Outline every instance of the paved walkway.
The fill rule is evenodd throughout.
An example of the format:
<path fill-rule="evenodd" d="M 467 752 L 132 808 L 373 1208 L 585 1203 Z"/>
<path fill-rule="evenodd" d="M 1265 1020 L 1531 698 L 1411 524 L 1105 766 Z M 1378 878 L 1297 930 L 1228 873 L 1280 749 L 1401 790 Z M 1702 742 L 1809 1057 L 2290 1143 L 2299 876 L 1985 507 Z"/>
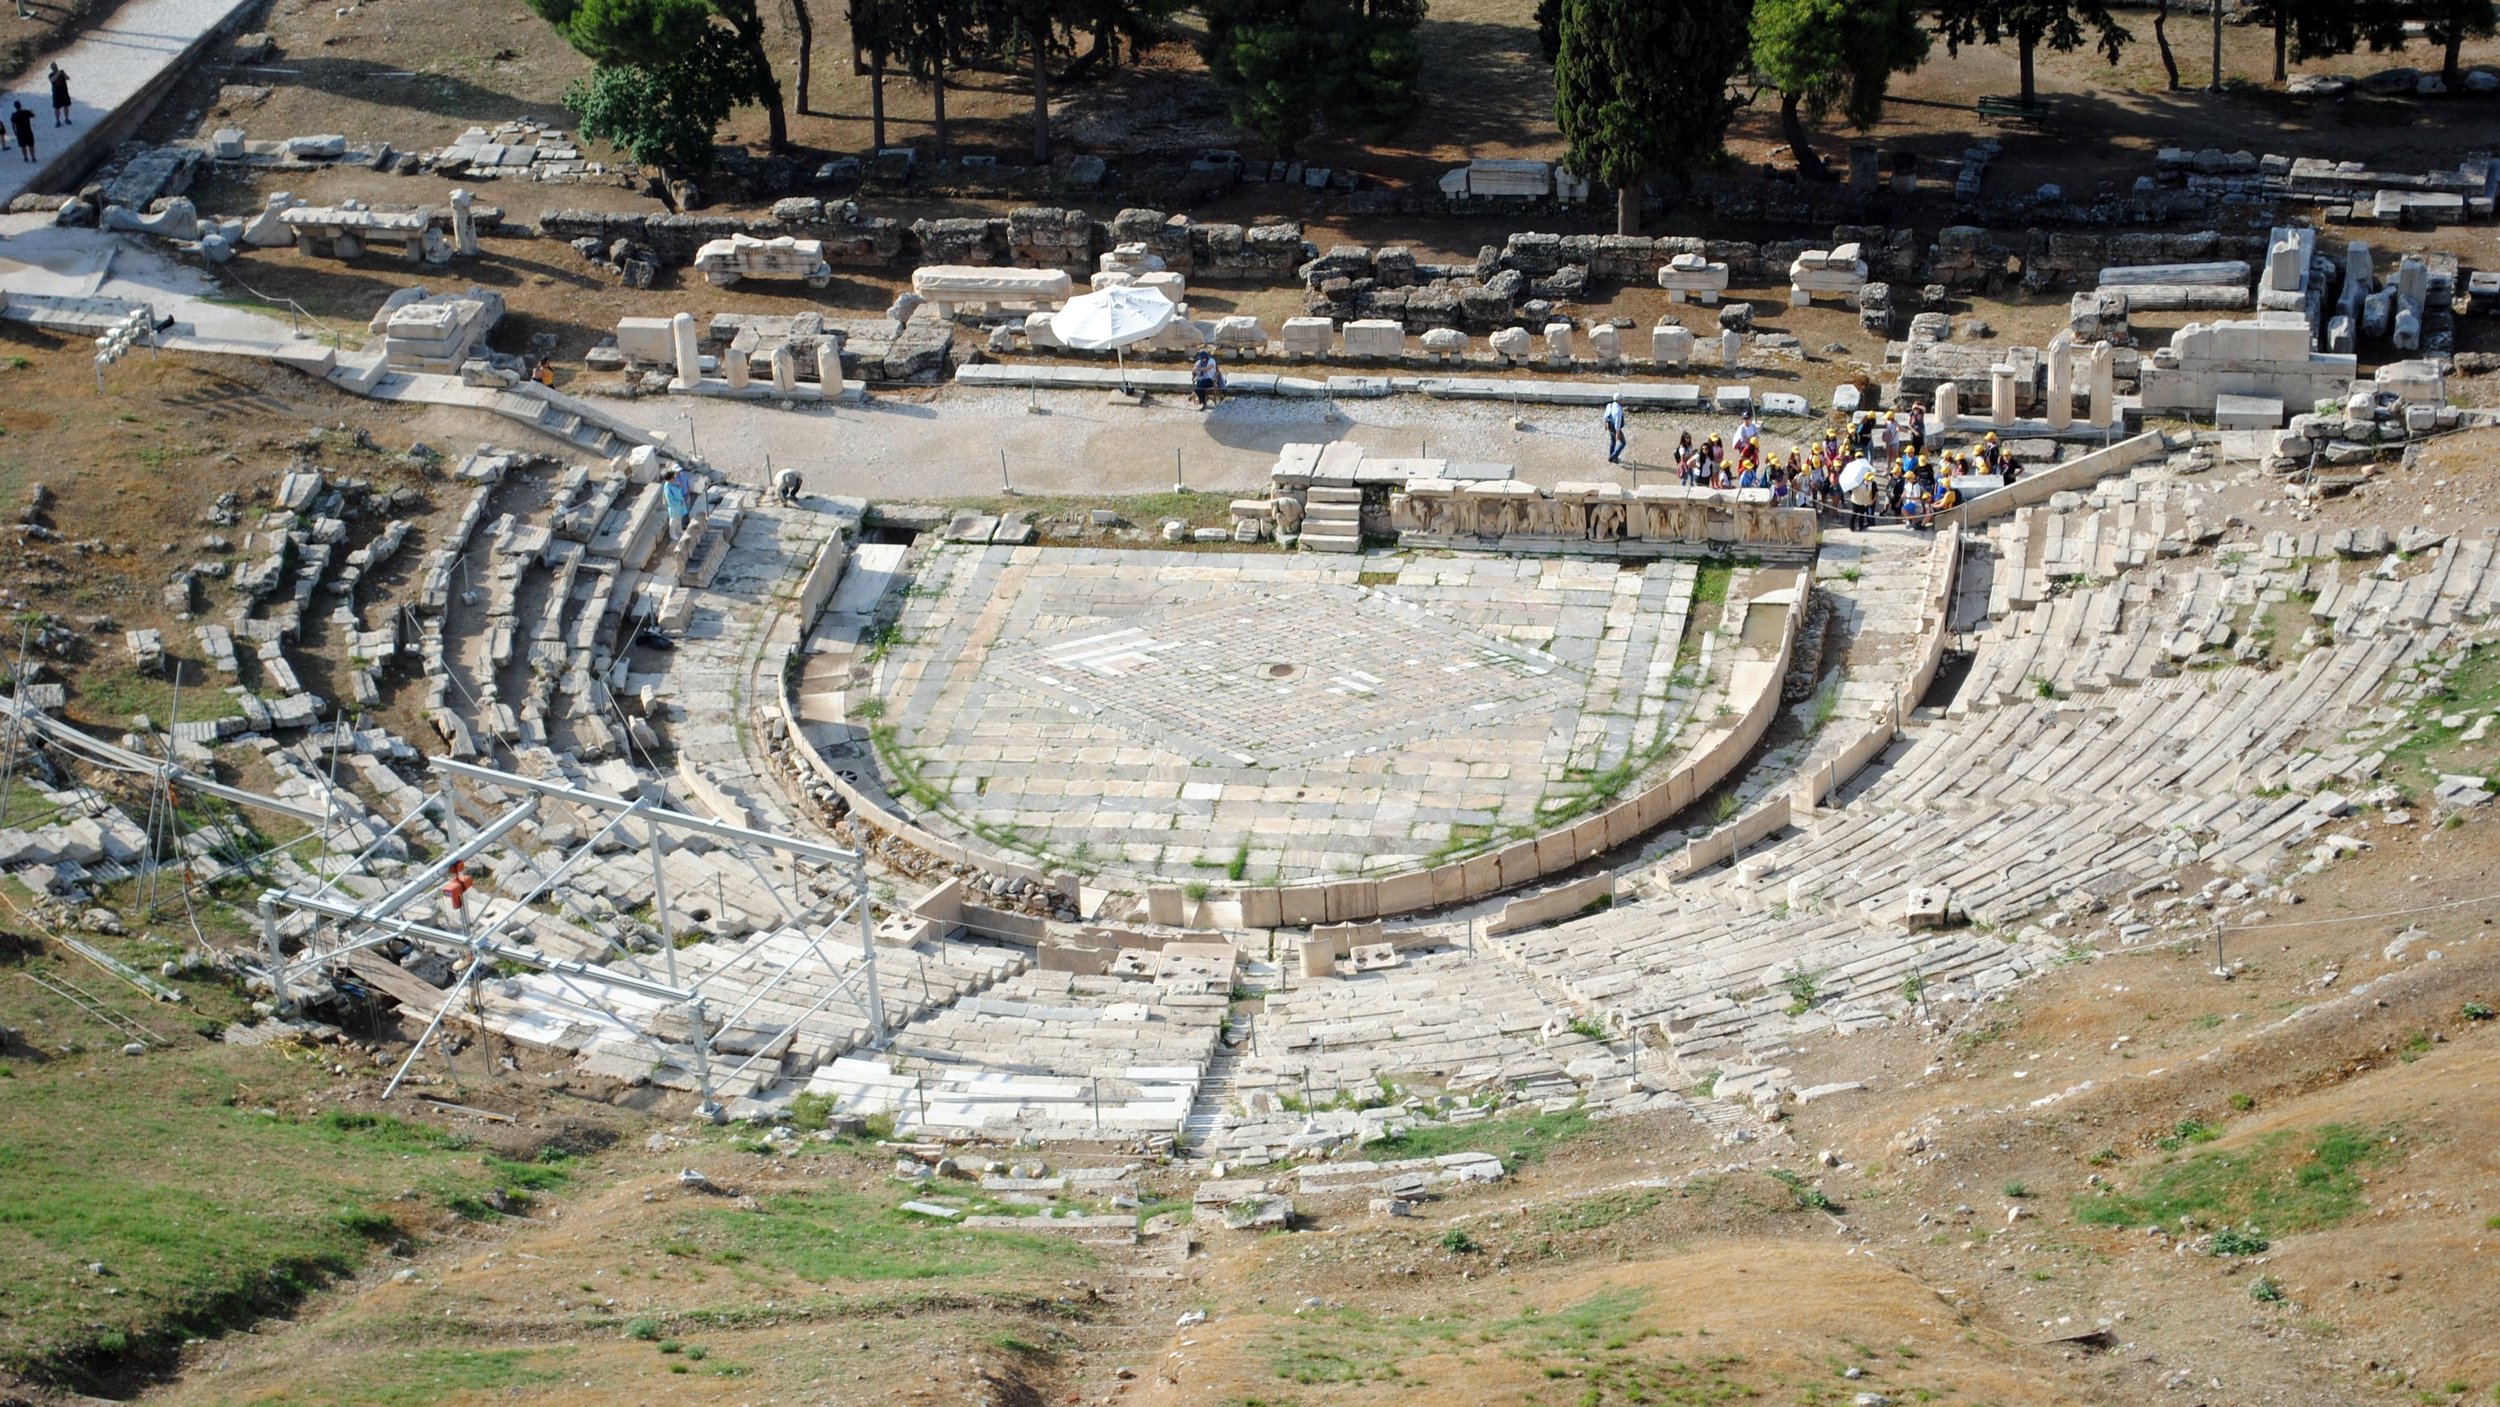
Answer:
<path fill-rule="evenodd" d="M 1671 460 L 1677 430 L 1730 432 L 1734 418 L 1711 414 L 1634 416 L 1632 452 L 1610 466 L 1596 408 L 1528 406 L 1517 429 L 1509 406 L 1408 397 L 1337 403 L 1333 418 L 1325 402 L 1240 398 L 1202 413 L 1185 398 L 1160 398 L 1141 408 L 1088 392 L 950 388 L 878 394 L 865 406 L 775 408 L 678 396 L 600 403 L 618 417 L 683 442 L 741 481 L 762 482 L 762 467 L 800 469 L 809 491 L 906 501 L 997 495 L 1003 481 L 1023 494 L 1130 494 L 1168 491 L 1178 479 L 1192 490 L 1264 494 L 1277 453 L 1286 442 L 1354 441 L 1373 454 L 1516 465 L 1519 478 L 1541 484 L 1578 480 L 1626 485 L 1673 483 Z"/>
<path fill-rule="evenodd" d="M 73 101 L 70 128 L 53 127 L 45 60 L 30 68 L 9 95 L 36 112 L 36 164 L 17 160 L 13 141 L 0 164 L 0 206 L 48 174 L 70 153 L 71 143 L 105 121 L 177 63 L 194 42 L 220 25 L 251 0 L 128 0 L 110 17 L 47 62 L 59 64 L 70 76 Z"/>
<path fill-rule="evenodd" d="M 60 299 L 99 298 L 146 304 L 161 314 L 191 325 L 199 338 L 214 342 L 243 344 L 272 353 L 298 340 L 294 328 L 261 312 L 208 300 L 223 291 L 208 275 L 185 263 L 168 247 L 146 237 L 56 227 L 49 213 L 0 215 L 0 290 Z"/>

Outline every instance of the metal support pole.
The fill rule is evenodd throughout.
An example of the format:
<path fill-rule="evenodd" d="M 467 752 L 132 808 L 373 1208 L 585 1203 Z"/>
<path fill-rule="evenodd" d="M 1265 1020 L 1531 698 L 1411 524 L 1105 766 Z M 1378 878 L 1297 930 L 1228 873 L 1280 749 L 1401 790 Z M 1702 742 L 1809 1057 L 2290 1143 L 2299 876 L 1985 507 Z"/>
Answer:
<path fill-rule="evenodd" d="M 259 898 L 258 907 L 261 920 L 265 968 L 273 983 L 273 999 L 278 1012 L 285 1016 L 292 1016 L 292 1004 L 287 987 L 275 899 L 270 893 L 263 893 Z"/>
<path fill-rule="evenodd" d="M 384 1101 L 391 1098 L 428 1042 L 436 1033 L 455 1004 L 487 964 L 483 953 L 473 953 L 469 965 L 453 988 L 445 993 L 444 1001 L 408 1053 L 380 1096 Z"/>
<path fill-rule="evenodd" d="M 19 750 L 25 743 L 25 730 L 22 713 L 13 707 L 8 712 L 9 727 L 5 742 L 0 742 L 0 821 L 5 821 Z M 24 688 L 26 651 L 31 638 L 31 623 L 21 626 L 21 644 L 10 676 L 13 697 L 19 696 Z"/>
<path fill-rule="evenodd" d="M 539 799 L 534 796 L 503 816 L 463 837 L 455 833 L 466 828 L 455 807 L 445 804 L 446 835 L 458 842 L 397 889 L 379 899 L 358 907 L 353 918 L 358 922 L 394 914 L 419 899 L 448 877 L 453 866 L 487 849 L 511 831 L 536 816 L 539 809 Z M 315 897 L 330 892 L 334 886 L 335 880 L 315 891 Z M 303 896 L 288 894 L 288 899 L 300 901 Z"/>
<path fill-rule="evenodd" d="M 700 1103 L 698 1112 L 710 1121 L 719 1122 L 722 1118 L 722 1112 L 712 1086 L 710 1067 L 710 1050 L 712 1035 L 702 999 L 698 997 L 688 1004 Z"/>
<path fill-rule="evenodd" d="M 856 896 L 866 987 L 866 1011 L 870 1021 L 872 1045 L 883 1046 L 888 1036 L 888 1026 L 879 986 L 876 961 L 875 927 L 866 854 L 864 849 L 854 857 Z"/>
<path fill-rule="evenodd" d="M 655 920 L 658 926 L 664 955 L 665 972 L 670 985 L 679 985 L 674 934 L 663 862 L 662 831 L 655 818 L 648 823 L 648 849 L 653 867 Z"/>

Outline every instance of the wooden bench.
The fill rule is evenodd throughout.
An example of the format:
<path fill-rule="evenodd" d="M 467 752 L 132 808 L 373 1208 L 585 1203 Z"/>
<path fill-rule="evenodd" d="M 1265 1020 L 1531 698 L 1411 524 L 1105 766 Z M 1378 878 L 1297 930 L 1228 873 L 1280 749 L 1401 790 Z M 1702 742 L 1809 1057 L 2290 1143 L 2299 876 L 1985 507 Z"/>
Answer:
<path fill-rule="evenodd" d="M 1981 97 L 1976 104 L 1977 114 L 1984 120 L 2000 122 L 2016 122 L 2035 127 L 2046 127 L 2048 116 L 2046 108 L 2036 103 L 2025 103 L 2014 97 Z"/>

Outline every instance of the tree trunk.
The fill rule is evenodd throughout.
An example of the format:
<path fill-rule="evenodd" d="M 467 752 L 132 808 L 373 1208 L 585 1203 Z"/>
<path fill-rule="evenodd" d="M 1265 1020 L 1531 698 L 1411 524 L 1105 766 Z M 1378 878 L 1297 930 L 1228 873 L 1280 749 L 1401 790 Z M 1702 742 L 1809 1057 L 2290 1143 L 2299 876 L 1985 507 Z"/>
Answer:
<path fill-rule="evenodd" d="M 786 107 L 779 82 L 775 78 L 766 84 L 765 104 L 768 120 L 768 146 L 774 153 L 785 152 L 791 148 Z"/>
<path fill-rule="evenodd" d="M 2035 63 L 2038 34 L 2026 32 L 2018 35 L 2020 81 L 2019 86 L 2019 101 L 2026 109 L 2036 102 Z"/>
<path fill-rule="evenodd" d="M 733 27 L 739 41 L 749 54 L 762 78 L 762 103 L 768 116 L 768 146 L 774 152 L 787 151 L 790 146 L 786 108 L 782 88 L 765 47 L 760 10 L 749 9 L 733 18 Z"/>
<path fill-rule="evenodd" d="M 2457 92 L 2461 83 L 2460 60 L 2464 26 L 2462 22 L 2453 23 L 2446 38 L 2444 62 L 2442 72 L 2443 80 L 2450 92 Z"/>
<path fill-rule="evenodd" d="M 1830 173 L 1811 145 L 1810 134 L 1801 117 L 1799 94 L 1782 92 L 1780 115 L 1783 134 L 1795 158 L 1801 178 L 1819 183 L 1828 180 Z"/>
<path fill-rule="evenodd" d="M 2160 59 L 2165 70 L 2168 91 L 2178 91 L 2181 85 L 2178 65 L 2166 33 L 2166 23 L 2169 16 L 2169 0 L 2156 0 L 2153 30 Z"/>
<path fill-rule="evenodd" d="M 812 16 L 808 7 L 808 0 L 791 0 L 798 34 L 798 52 L 796 65 L 795 106 L 800 115 L 810 115 L 810 82 L 812 63 Z"/>
<path fill-rule="evenodd" d="M 1638 234 L 1640 226 L 1641 179 L 1637 175 L 1618 186 L 1617 209 L 1617 235 L 1628 236 Z"/>
<path fill-rule="evenodd" d="M 1029 39 L 1033 80 L 1033 151 L 1036 164 L 1047 166 L 1050 160 L 1049 77 L 1047 36 L 1049 32 L 1047 15 L 1033 13 L 1041 8 L 1036 5 L 1028 7 L 1028 12 L 1037 22 Z"/>
<path fill-rule="evenodd" d="M 2211 31 L 2211 78 L 2208 91 L 2218 93 L 2223 89 L 2223 0 L 2213 0 Z"/>
<path fill-rule="evenodd" d="M 2273 80 L 2279 84 L 2287 81 L 2287 57 L 2289 20 L 2288 9 L 2288 0 L 2278 0 L 2273 31 Z"/>
<path fill-rule="evenodd" d="M 871 55 L 869 65 L 872 131 L 872 148 L 881 150 L 887 146 L 885 96 L 886 56 L 882 52 Z"/>
<path fill-rule="evenodd" d="M 1057 81 L 1064 86 L 1090 74 L 1099 67 L 1116 66 L 1118 59 L 1117 39 L 1109 20 L 1098 21 L 1092 32 L 1092 42 L 1084 53 L 1076 57 L 1059 75 Z"/>
<path fill-rule="evenodd" d="M 936 160 L 945 160 L 948 154 L 948 132 L 945 103 L 946 81 L 944 65 L 938 65 L 932 82 L 933 104 L 933 122 Z"/>

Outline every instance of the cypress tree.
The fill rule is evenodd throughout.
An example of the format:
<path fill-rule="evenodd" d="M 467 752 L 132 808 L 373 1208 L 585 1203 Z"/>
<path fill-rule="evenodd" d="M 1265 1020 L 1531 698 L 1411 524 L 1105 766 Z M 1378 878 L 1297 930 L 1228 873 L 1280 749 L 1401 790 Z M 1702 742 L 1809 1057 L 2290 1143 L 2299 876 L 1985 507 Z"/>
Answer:
<path fill-rule="evenodd" d="M 1747 59 L 1751 0 L 1562 0 L 1556 68 L 1556 118 L 1567 146 L 1565 162 L 1576 175 L 1616 188 L 1618 234 L 1637 232 L 1642 181 L 1655 172 L 1687 175 L 1720 149 L 1735 105 L 1728 82 Z"/>

